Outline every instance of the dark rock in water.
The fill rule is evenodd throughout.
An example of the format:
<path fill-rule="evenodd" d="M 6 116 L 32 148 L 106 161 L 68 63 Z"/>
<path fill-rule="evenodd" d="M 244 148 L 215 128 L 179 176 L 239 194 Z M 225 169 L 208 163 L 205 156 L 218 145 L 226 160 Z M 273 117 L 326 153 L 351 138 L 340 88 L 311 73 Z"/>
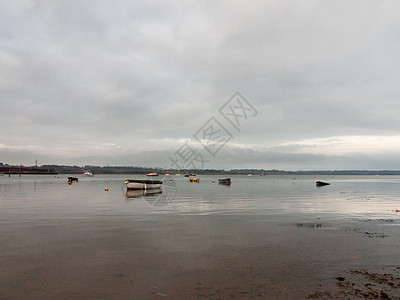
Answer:
<path fill-rule="evenodd" d="M 319 186 L 317 187 L 322 186 L 330 185 L 330 183 L 320 181 L 316 181 L 316 186 Z"/>
<path fill-rule="evenodd" d="M 336 277 L 338 278 L 334 278 L 337 279 L 339 281 L 343 281 L 346 279 L 343 277 Z"/>

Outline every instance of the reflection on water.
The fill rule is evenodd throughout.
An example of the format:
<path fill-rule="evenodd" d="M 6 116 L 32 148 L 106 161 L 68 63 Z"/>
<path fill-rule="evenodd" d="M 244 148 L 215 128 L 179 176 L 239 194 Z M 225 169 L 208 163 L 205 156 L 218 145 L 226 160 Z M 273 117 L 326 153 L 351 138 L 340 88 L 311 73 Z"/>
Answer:
<path fill-rule="evenodd" d="M 171 200 L 170 201 L 168 191 L 167 189 L 167 193 L 163 194 L 163 189 L 159 188 L 154 188 L 156 189 L 138 190 L 134 190 L 130 189 L 126 190 L 125 195 L 125 197 L 128 201 L 139 198 L 143 199 L 151 206 L 156 208 L 157 207 L 164 207 L 168 205 L 169 205 Z"/>
<path fill-rule="evenodd" d="M 138 198 L 144 196 L 154 196 L 160 194 L 162 194 L 162 189 L 160 188 L 155 188 L 157 189 L 139 190 L 134 190 L 130 189 L 126 191 L 125 196 L 127 199 L 132 198 Z"/>
<path fill-rule="evenodd" d="M 185 178 L 164 179 L 162 189 L 142 191 L 124 191 L 124 181 L 127 175 L 99 175 L 93 178 L 80 177 L 78 184 L 70 185 L 66 183 L 67 176 L 52 177 L 46 176 L 0 177 L 0 217 L 2 221 L 17 222 L 15 220 L 73 218 L 82 218 L 111 215 L 168 214 L 208 215 L 212 214 L 227 215 L 245 215 L 286 216 L 296 220 L 309 216 L 316 216 L 334 219 L 343 218 L 385 218 L 389 215 L 396 220 L 399 216 L 400 176 L 335 176 L 317 177 L 332 183 L 322 189 L 315 188 L 316 177 L 312 176 L 258 176 L 231 176 L 232 183 L 230 187 L 217 184 L 217 176 L 200 176 L 200 183 L 192 184 Z M 124 199 L 135 199 L 139 201 L 120 201 Z M 140 179 L 141 174 L 134 177 Z"/>

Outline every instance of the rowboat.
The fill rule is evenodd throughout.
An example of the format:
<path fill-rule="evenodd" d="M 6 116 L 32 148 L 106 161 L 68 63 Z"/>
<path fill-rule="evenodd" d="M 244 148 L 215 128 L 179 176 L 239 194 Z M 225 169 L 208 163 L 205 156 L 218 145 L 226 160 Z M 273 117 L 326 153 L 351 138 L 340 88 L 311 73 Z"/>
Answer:
<path fill-rule="evenodd" d="M 221 178 L 223 179 L 218 179 L 218 183 L 224 185 L 231 185 L 231 179 L 229 178 Z"/>
<path fill-rule="evenodd" d="M 125 184 L 128 190 L 139 190 L 156 189 L 161 188 L 162 182 L 163 181 L 149 180 L 144 180 L 130 179 L 126 179 L 125 182 Z"/>

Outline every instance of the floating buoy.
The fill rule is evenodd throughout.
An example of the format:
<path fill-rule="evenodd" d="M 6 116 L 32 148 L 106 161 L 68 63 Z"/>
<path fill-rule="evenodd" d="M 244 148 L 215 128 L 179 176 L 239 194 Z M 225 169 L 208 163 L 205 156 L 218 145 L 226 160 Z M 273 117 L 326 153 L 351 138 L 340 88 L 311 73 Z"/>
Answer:
<path fill-rule="evenodd" d="M 107 188 L 105 188 L 106 193 L 109 189 Z"/>
<path fill-rule="evenodd" d="M 214 180 L 211 182 L 214 183 Z"/>

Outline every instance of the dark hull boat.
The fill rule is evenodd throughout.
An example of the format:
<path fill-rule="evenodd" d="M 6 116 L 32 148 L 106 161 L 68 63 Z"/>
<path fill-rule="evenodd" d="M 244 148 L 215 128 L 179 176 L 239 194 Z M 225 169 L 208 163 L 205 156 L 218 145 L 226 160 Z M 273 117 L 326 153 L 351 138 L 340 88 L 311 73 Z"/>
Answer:
<path fill-rule="evenodd" d="M 76 177 L 68 177 L 68 184 L 70 184 L 70 185 L 74 182 L 78 182 L 78 178 Z"/>
<path fill-rule="evenodd" d="M 330 185 L 330 183 L 320 181 L 316 181 L 316 186 L 318 187 Z"/>
<path fill-rule="evenodd" d="M 231 179 L 229 178 L 224 178 L 222 179 L 218 179 L 218 183 L 224 185 L 231 185 Z"/>

